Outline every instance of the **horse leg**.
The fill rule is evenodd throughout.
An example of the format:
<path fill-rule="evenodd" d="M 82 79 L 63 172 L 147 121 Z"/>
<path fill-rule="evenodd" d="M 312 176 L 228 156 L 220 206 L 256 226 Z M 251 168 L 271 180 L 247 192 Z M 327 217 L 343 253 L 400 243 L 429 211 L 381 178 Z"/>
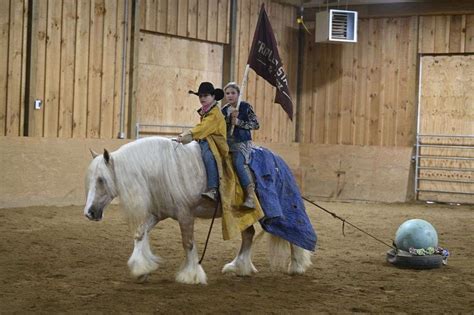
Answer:
<path fill-rule="evenodd" d="M 154 255 L 151 251 L 148 239 L 148 234 L 151 230 L 159 221 L 157 217 L 153 215 L 149 215 L 145 221 L 137 228 L 134 238 L 134 250 L 128 261 L 128 265 L 132 276 L 140 282 L 144 282 L 150 273 L 158 268 L 158 265 L 160 258 Z"/>
<path fill-rule="evenodd" d="M 302 274 L 308 269 L 312 263 L 311 260 L 311 252 L 295 245 L 275 235 L 269 235 L 269 254 L 271 270 L 274 271 L 281 271 L 286 272 L 291 275 Z"/>
<path fill-rule="evenodd" d="M 312 263 L 311 260 L 311 252 L 295 245 L 291 243 L 291 258 L 290 263 L 288 269 L 288 273 L 291 275 L 303 274 Z"/>
<path fill-rule="evenodd" d="M 245 230 L 241 233 L 242 239 L 241 247 L 237 255 L 232 262 L 225 265 L 222 270 L 222 273 L 226 273 L 233 272 L 240 276 L 249 276 L 254 273 L 258 272 L 251 260 L 251 248 L 255 230 L 253 226 L 251 226 Z"/>
<path fill-rule="evenodd" d="M 207 277 L 202 267 L 199 263 L 199 258 L 197 252 L 196 246 L 194 240 L 194 218 L 190 216 L 188 217 L 178 219 L 181 232 L 182 240 L 182 244 L 186 255 L 185 260 L 181 267 L 176 276 L 176 281 L 181 283 L 192 284 L 207 284 Z"/>

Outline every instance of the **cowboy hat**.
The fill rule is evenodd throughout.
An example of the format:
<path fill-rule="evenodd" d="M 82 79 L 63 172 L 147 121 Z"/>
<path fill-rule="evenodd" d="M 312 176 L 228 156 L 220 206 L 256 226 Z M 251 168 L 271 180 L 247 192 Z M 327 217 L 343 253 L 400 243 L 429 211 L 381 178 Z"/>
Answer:
<path fill-rule="evenodd" d="M 207 94 L 214 95 L 216 101 L 222 100 L 224 96 L 224 92 L 223 90 L 219 88 L 215 89 L 212 83 L 208 82 L 202 82 L 199 86 L 197 93 L 191 90 L 188 91 L 189 94 L 194 94 L 198 96 L 203 94 Z"/>

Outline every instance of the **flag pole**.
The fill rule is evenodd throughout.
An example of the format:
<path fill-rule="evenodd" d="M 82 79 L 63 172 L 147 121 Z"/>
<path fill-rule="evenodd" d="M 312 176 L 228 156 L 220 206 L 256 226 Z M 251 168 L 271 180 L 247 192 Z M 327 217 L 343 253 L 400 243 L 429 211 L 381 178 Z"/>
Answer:
<path fill-rule="evenodd" d="M 236 109 L 239 110 L 240 104 L 242 101 L 242 95 L 246 87 L 248 79 L 248 77 L 250 66 L 248 63 L 245 68 L 244 74 L 241 86 L 238 100 Z"/>
<path fill-rule="evenodd" d="M 240 104 L 242 101 L 242 96 L 247 84 L 250 66 L 248 63 L 245 68 L 244 74 L 241 86 L 236 108 L 234 111 L 239 111 Z M 232 135 L 234 131 L 235 125 L 232 125 L 230 135 Z"/>

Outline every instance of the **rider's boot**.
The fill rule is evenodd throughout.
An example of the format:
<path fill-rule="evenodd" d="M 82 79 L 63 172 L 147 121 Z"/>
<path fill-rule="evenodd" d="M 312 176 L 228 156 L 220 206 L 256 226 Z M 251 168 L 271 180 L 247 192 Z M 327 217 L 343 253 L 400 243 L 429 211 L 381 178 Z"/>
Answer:
<path fill-rule="evenodd" d="M 254 194 L 255 196 L 255 184 L 251 183 L 245 189 L 245 200 L 243 204 L 242 205 L 243 208 L 248 209 L 254 209 L 255 207 Z"/>
<path fill-rule="evenodd" d="M 217 193 L 217 188 L 212 188 L 207 191 L 201 194 L 202 197 L 205 197 L 213 201 L 217 201 L 217 197 L 218 191 Z"/>

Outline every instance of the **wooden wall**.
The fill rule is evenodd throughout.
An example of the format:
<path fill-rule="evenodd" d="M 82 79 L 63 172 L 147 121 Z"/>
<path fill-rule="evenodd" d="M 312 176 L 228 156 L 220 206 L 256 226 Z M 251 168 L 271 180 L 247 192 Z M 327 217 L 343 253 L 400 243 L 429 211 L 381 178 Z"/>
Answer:
<path fill-rule="evenodd" d="M 399 18 L 359 19 L 358 40 L 357 44 L 334 44 L 314 43 L 314 39 L 307 44 L 305 63 L 312 65 L 312 71 L 305 71 L 303 90 L 303 112 L 301 116 L 302 130 L 301 138 L 302 142 L 326 144 L 345 144 L 399 146 L 408 145 L 414 136 L 416 77 L 416 34 L 417 21 L 416 17 Z"/>
<path fill-rule="evenodd" d="M 98 0 L 49 0 L 47 1 L 34 1 L 32 11 L 32 45 L 30 95 L 28 104 L 29 112 L 28 135 L 33 136 L 76 138 L 114 138 L 118 135 L 120 123 L 120 109 L 121 93 L 123 32 L 124 18 L 130 19 L 131 6 L 129 1 L 129 17 L 124 17 L 125 0 L 112 1 Z M 35 98 L 43 100 L 43 107 L 39 110 L 32 109 Z M 128 110 L 128 102 L 125 103 L 125 116 Z M 130 22 L 127 31 L 130 35 Z"/>
<path fill-rule="evenodd" d="M 131 1 L 129 1 L 128 17 L 124 17 L 124 8 L 125 0 L 110 1 L 102 0 L 52 0 L 32 1 L 32 8 L 27 8 L 28 0 L 0 0 L 0 23 L 2 30 L 0 34 L 1 51 L 0 74 L 0 83 L 2 87 L 0 94 L 0 135 L 23 135 L 34 136 L 76 138 L 112 138 L 117 136 L 120 123 L 120 106 L 122 71 L 123 26 L 125 19 L 130 20 L 131 14 Z M 29 16 L 31 20 L 31 42 L 27 44 L 28 36 L 27 21 Z M 35 99 L 42 100 L 42 109 L 34 110 Z M 128 101 L 125 105 L 125 116 L 128 111 Z M 129 55 L 131 47 L 127 47 Z"/>
<path fill-rule="evenodd" d="M 255 140 L 263 142 L 290 142 L 297 138 L 304 143 L 391 146 L 406 146 L 414 143 L 416 116 L 417 71 L 417 53 L 474 52 L 474 14 L 417 16 L 402 17 L 368 17 L 359 19 L 359 42 L 355 44 L 334 45 L 314 43 L 314 35 L 306 33 L 303 63 L 301 103 L 294 120 L 290 121 L 279 105 L 274 103 L 275 89 L 251 70 L 244 98 L 253 105 L 261 121 L 261 129 L 254 133 Z M 92 138 L 115 138 L 118 132 L 121 85 L 123 12 L 125 0 L 112 1 L 100 0 L 54 0 L 32 1 L 32 8 L 27 8 L 28 0 L 0 0 L 0 129 L 0 135 L 23 135 L 24 129 L 29 136 Z M 230 34 L 230 0 L 143 0 L 134 2 L 129 0 L 128 33 L 131 38 L 132 16 L 132 2 L 137 5 L 138 27 L 143 34 L 180 39 L 217 45 L 225 51 L 231 42 L 231 35 L 235 37 L 235 59 L 232 80 L 241 83 L 261 3 L 265 3 L 289 80 L 289 88 L 296 108 L 296 94 L 298 51 L 296 13 L 295 7 L 268 0 L 237 0 L 237 17 L 235 34 Z M 135 111 L 137 104 L 128 103 L 129 96 L 125 94 L 125 131 L 133 136 Z M 27 57 L 27 20 L 31 10 L 31 55 Z M 131 51 L 127 45 L 127 56 L 135 55 L 134 66 L 138 69 L 140 51 Z M 34 99 L 43 100 L 43 109 L 33 110 Z M 129 87 L 131 64 L 127 63 L 126 93 Z M 195 120 L 183 121 L 181 116 L 174 123 L 193 124 Z M 144 79 L 137 70 L 135 85 Z M 168 52 L 169 58 L 176 57 Z"/>
<path fill-rule="evenodd" d="M 24 110 L 23 106 L 25 94 L 24 92 L 26 55 L 25 51 L 27 19 L 27 0 L 2 0 L 0 3 L 0 136 L 6 135 L 17 136 L 23 135 L 23 124 Z"/>
<path fill-rule="evenodd" d="M 229 43 L 230 21 L 230 0 L 142 0 L 140 8 L 140 29 L 150 31 L 213 42 L 225 43 Z"/>
<path fill-rule="evenodd" d="M 349 201 L 358 200 L 392 202 L 404 202 L 411 199 L 412 190 L 408 188 L 412 185 L 412 169 L 411 158 L 414 150 L 410 147 L 348 146 L 344 145 L 305 144 L 300 144 L 300 158 L 301 188 L 303 195 L 318 200 L 342 200 Z"/>
<path fill-rule="evenodd" d="M 92 158 L 89 149 L 102 153 L 105 148 L 111 152 L 130 141 L 130 139 L 80 139 L 25 137 L 10 137 L 0 137 L 0 174 L 2 178 L 0 186 L 0 209 L 5 208 L 36 206 L 84 205 L 85 201 L 84 178 Z M 266 147 L 279 154 L 288 163 L 292 170 L 299 169 L 299 144 L 283 144 L 279 145 L 271 144 L 265 144 Z"/>
<path fill-rule="evenodd" d="M 155 126 L 140 127 L 142 135 L 152 134 L 175 135 L 183 131 L 184 127 L 161 127 L 165 126 L 194 126 L 199 120 L 196 110 L 199 105 L 198 97 L 188 94 L 188 90 L 196 90 L 201 81 L 210 81 L 217 87 L 221 87 L 223 79 L 224 51 L 224 44 L 229 43 L 230 25 L 230 0 L 189 0 L 179 1 L 157 0 L 143 0 L 140 4 L 138 57 L 136 61 L 137 71 L 137 83 L 135 87 L 136 102 L 134 107 L 136 123 Z"/>
<path fill-rule="evenodd" d="M 423 16 L 419 18 L 419 38 L 418 53 L 474 53 L 474 15 L 439 15 L 437 16 Z"/>
<path fill-rule="evenodd" d="M 421 16 L 360 19 L 358 32 L 359 40 L 357 44 L 331 44 L 315 43 L 312 35 L 307 34 L 304 64 L 309 66 L 304 73 L 302 101 L 299 130 L 301 142 L 308 143 L 389 146 L 406 146 L 414 144 L 416 130 L 417 62 L 417 52 L 430 53 L 443 53 L 474 52 L 474 15 L 448 15 L 446 16 Z"/>
<path fill-rule="evenodd" d="M 214 61 L 222 72 L 222 45 L 229 42 L 230 22 L 230 0 L 128 1 L 128 17 L 123 17 L 125 0 L 51 0 L 33 1 L 32 8 L 27 8 L 28 0 L 5 0 L 0 3 L 1 44 L 0 83 L 3 87 L 0 93 L 0 135 L 89 138 L 116 138 L 119 132 L 122 70 L 123 26 L 126 18 L 128 22 L 127 36 L 129 40 L 127 47 L 125 95 L 124 132 L 133 137 L 136 110 L 128 105 L 131 76 L 131 60 L 135 62 L 136 82 L 141 80 L 138 63 L 139 43 L 135 44 L 135 51 L 130 51 L 133 37 L 139 37 L 140 32 L 132 34 L 132 3 L 138 10 L 135 16 L 141 31 L 182 37 L 220 44 L 215 51 L 221 56 Z M 199 49 L 186 56 L 198 59 L 203 51 Z M 31 41 L 28 45 L 28 16 L 31 20 Z M 35 110 L 33 104 L 37 99 L 42 101 L 42 109 Z M 173 60 L 171 50 L 165 53 Z M 196 43 L 189 43 L 191 52 Z M 205 56 L 211 58 L 215 56 L 206 52 Z M 221 84 L 222 74 L 217 82 Z M 29 57 L 25 52 L 28 48 Z"/>
<path fill-rule="evenodd" d="M 138 73 L 136 97 L 136 119 L 139 124 L 193 126 L 200 120 L 195 110 L 200 106 L 198 97 L 188 94 L 189 90 L 197 90 L 200 82 L 209 81 L 218 87 L 222 85 L 223 48 L 221 44 L 194 40 L 178 37 L 168 36 L 164 34 L 153 34 L 141 31 L 138 64 Z M 144 133 L 150 132 L 155 133 L 176 135 L 183 131 L 183 127 L 175 127 L 171 128 L 155 126 L 143 129 Z"/>
<path fill-rule="evenodd" d="M 216 77 L 215 69 L 218 65 L 222 75 L 225 70 L 222 66 L 233 67 L 234 78 L 228 78 L 241 84 L 261 4 L 265 3 L 277 41 L 280 55 L 284 63 L 285 70 L 289 76 L 290 88 L 296 107 L 296 77 L 298 50 L 296 16 L 296 8 L 270 1 L 258 1 L 242 0 L 237 1 L 235 44 L 235 63 L 229 66 L 229 60 L 224 60 L 220 52 L 225 47 L 221 44 L 230 43 L 230 1 L 161 1 L 147 0 L 142 3 L 140 29 L 146 33 L 141 35 L 139 77 L 157 77 L 158 73 L 153 74 L 152 67 L 175 64 L 175 75 L 169 77 L 167 87 L 176 91 L 176 97 L 159 97 L 160 83 L 153 92 L 150 87 L 161 80 L 137 79 L 144 84 L 137 88 L 137 121 L 142 122 L 153 120 L 161 124 L 194 125 L 196 119 L 192 103 L 198 103 L 183 94 L 181 90 L 196 88 L 199 82 L 206 79 L 217 85 L 227 83 L 223 77 Z M 251 70 L 244 98 L 252 104 L 261 122 L 261 129 L 253 134 L 256 141 L 273 142 L 290 142 L 294 140 L 294 122 L 290 121 L 279 105 L 274 103 L 275 89 Z M 159 44 L 167 48 L 166 41 L 176 43 L 171 47 L 176 47 L 171 54 L 157 48 Z M 208 42 L 208 54 L 203 54 L 204 47 L 198 48 L 201 44 L 190 41 L 190 39 L 199 39 Z M 195 63 L 189 62 L 174 62 L 173 59 L 180 59 L 183 55 Z M 155 107 L 165 106 L 159 115 L 149 114 L 157 111 Z M 180 44 L 184 40 L 172 39 L 175 35 L 186 38 L 185 46 Z M 152 54 L 158 54 L 152 62 L 147 61 Z M 210 66 L 206 75 L 206 69 L 201 69 L 201 64 Z M 155 33 L 172 36 L 168 39 Z M 166 76 L 163 68 L 161 74 L 164 79 Z M 143 52 L 152 48 L 153 53 Z M 191 52 L 186 53 L 186 45 Z M 208 63 L 211 59 L 215 64 Z M 220 43 L 221 47 L 213 44 Z M 194 70 L 200 70 L 199 74 Z"/>
<path fill-rule="evenodd" d="M 88 167 L 92 159 L 89 148 L 101 154 L 106 147 L 110 152 L 118 148 L 130 140 L 116 139 L 93 139 L 38 137 L 7 137 L 0 137 L 0 172 L 2 179 L 0 186 L 0 208 L 36 206 L 41 205 L 50 206 L 73 205 L 85 205 L 85 196 L 84 181 Z"/>
<path fill-rule="evenodd" d="M 261 4 L 264 3 L 277 41 L 279 54 L 283 62 L 283 66 L 288 78 L 290 93 L 296 110 L 296 103 L 297 63 L 298 53 L 298 26 L 296 22 L 296 7 L 269 1 L 263 1 L 239 0 L 237 11 L 237 25 L 235 43 L 236 48 L 234 69 L 235 77 L 230 79 L 241 85 L 249 51 L 251 46 Z M 257 76 L 254 71 L 250 69 L 247 88 L 243 99 L 248 101 L 253 107 L 260 121 L 260 130 L 254 132 L 254 140 L 265 142 L 294 142 L 295 130 L 295 116 L 292 122 L 279 104 L 274 103 L 275 89 L 262 78 Z"/>

